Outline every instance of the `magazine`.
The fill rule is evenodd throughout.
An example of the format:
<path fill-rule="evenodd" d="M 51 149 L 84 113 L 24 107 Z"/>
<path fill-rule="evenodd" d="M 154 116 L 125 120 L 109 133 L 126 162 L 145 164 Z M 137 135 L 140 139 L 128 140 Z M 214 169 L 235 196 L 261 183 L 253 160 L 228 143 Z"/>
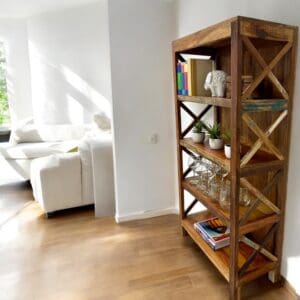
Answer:
<path fill-rule="evenodd" d="M 229 245 L 230 236 L 230 232 L 226 225 L 219 219 L 219 218 L 216 217 L 203 221 L 195 223 L 194 226 L 195 229 L 211 247 L 215 250 L 225 247 Z"/>

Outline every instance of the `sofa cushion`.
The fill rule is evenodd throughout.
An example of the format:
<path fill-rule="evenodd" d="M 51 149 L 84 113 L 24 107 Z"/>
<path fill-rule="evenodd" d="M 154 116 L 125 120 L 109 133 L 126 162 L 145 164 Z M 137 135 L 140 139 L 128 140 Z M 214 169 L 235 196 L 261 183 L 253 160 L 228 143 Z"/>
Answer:
<path fill-rule="evenodd" d="M 94 126 L 89 124 L 83 125 L 63 124 L 47 125 L 43 124 L 39 125 L 32 123 L 28 123 L 21 127 L 18 126 L 12 129 L 11 141 L 15 144 L 21 143 L 40 142 L 54 142 L 70 140 L 80 139 L 84 137 L 85 133 L 91 130 Z"/>
<path fill-rule="evenodd" d="M 31 159 L 35 158 L 44 157 L 53 154 L 66 153 L 72 150 L 77 147 L 79 141 L 66 141 L 62 142 L 48 142 L 26 143 L 22 143 L 15 145 L 8 143 L 0 143 L 0 155 L 8 159 Z"/>
<path fill-rule="evenodd" d="M 103 112 L 99 112 L 94 115 L 94 121 L 98 128 L 99 129 L 103 131 L 110 131 L 111 129 L 111 121 L 109 117 Z"/>

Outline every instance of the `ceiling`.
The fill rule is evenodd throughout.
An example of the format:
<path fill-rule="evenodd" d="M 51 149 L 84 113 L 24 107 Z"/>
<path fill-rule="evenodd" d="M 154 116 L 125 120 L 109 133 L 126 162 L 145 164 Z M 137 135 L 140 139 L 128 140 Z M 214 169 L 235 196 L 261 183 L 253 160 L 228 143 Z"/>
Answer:
<path fill-rule="evenodd" d="M 60 10 L 89 3 L 101 1 L 102 0 L 0 0 L 0 18 L 23 18 L 27 17 L 46 12 Z"/>

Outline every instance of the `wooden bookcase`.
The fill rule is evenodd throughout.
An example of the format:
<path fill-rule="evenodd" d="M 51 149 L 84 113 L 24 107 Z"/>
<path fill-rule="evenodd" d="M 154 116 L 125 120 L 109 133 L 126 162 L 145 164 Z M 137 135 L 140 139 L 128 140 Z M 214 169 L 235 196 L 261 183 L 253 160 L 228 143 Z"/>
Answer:
<path fill-rule="evenodd" d="M 280 281 L 280 275 L 288 166 L 292 107 L 295 73 L 298 27 L 244 17 L 236 17 L 177 40 L 173 42 L 173 52 L 177 134 L 178 174 L 181 223 L 183 234 L 188 234 L 200 248 L 228 282 L 231 300 L 240 299 L 241 286 L 267 273 L 271 282 Z M 231 99 L 200 96 L 177 96 L 176 64 L 181 58 L 180 53 L 210 55 L 215 61 L 216 69 L 222 70 L 231 75 Z M 190 183 L 191 169 L 183 167 L 183 155 L 202 155 L 228 170 L 231 183 L 231 203 L 229 212 L 222 209 L 218 202 L 213 200 Z M 195 144 L 187 135 L 197 121 L 205 116 L 212 109 L 222 129 L 230 129 L 232 134 L 231 147 L 231 160 L 226 159 L 222 150 L 212 150 L 202 144 Z M 212 215 L 218 217 L 230 227 L 230 246 L 216 251 L 212 250 L 194 229 L 193 224 L 197 221 L 206 219 Z M 239 196 L 240 186 L 247 187 L 254 199 L 248 207 L 239 207 Z M 252 84 L 242 91 L 242 75 L 253 75 Z M 190 213 L 198 201 L 206 207 L 206 211 L 195 214 Z M 189 106 L 189 102 L 202 104 L 203 108 L 202 112 L 197 114 Z M 183 111 L 194 120 L 184 129 L 182 123 Z M 194 199 L 191 204 L 186 205 L 185 192 L 190 193 Z"/>

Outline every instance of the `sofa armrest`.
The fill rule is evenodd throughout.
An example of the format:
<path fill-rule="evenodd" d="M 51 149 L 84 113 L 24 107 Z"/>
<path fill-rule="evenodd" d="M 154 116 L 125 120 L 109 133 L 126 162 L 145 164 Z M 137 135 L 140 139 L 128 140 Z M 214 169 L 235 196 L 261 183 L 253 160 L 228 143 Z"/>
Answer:
<path fill-rule="evenodd" d="M 92 167 L 93 193 L 94 194 L 95 212 L 96 216 L 113 216 L 115 211 L 114 194 L 114 186 L 113 163 L 112 138 L 111 135 L 106 135 L 98 138 L 90 139 L 85 141 L 89 146 L 91 157 Z"/>
<path fill-rule="evenodd" d="M 32 162 L 31 169 L 31 181 L 33 192 L 35 198 L 46 212 L 50 212 L 82 205 L 81 190 L 81 165 L 78 153 L 69 153 L 65 154 L 58 154 L 36 159 Z"/>

